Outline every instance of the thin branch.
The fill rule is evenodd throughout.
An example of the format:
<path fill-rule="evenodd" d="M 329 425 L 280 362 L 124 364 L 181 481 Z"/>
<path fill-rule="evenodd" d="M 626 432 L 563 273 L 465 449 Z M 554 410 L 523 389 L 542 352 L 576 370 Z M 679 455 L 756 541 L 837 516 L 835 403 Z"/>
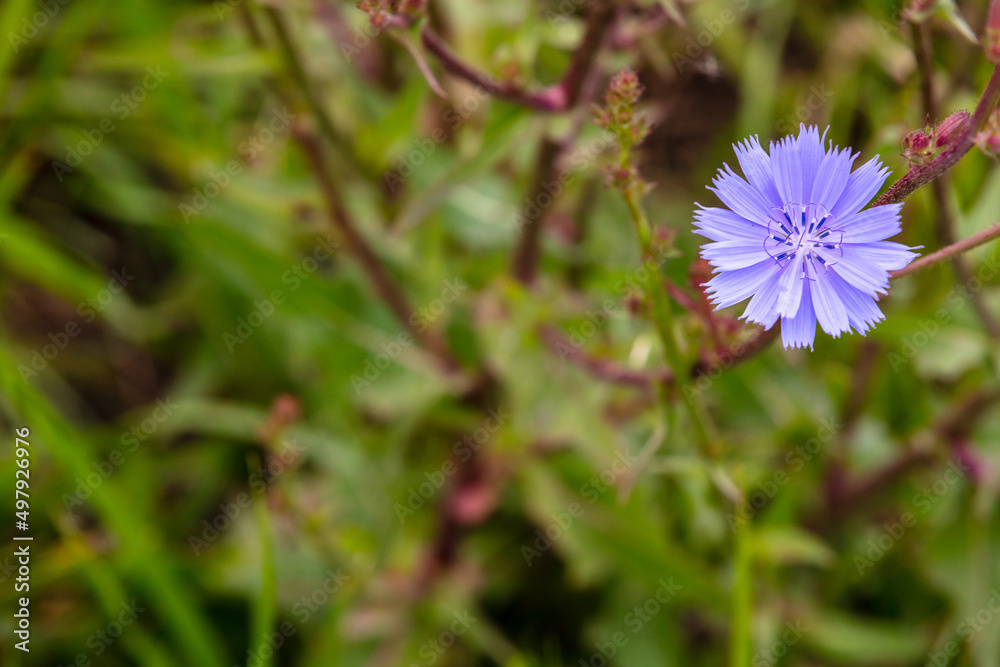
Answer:
<path fill-rule="evenodd" d="M 562 151 L 561 143 L 549 137 L 544 137 L 539 147 L 531 186 L 526 201 L 539 212 L 533 217 L 528 217 L 526 209 L 520 211 L 522 225 L 511 263 L 511 273 L 521 284 L 529 284 L 534 280 L 540 257 L 541 234 L 543 223 L 553 202 L 546 206 L 538 204 L 544 195 L 551 198 L 546 187 L 550 187 L 556 173 L 555 163 Z"/>
<path fill-rule="evenodd" d="M 364 172 L 369 170 L 367 166 L 357 159 L 348 139 L 337 130 L 326 108 L 315 92 L 305 68 L 304 60 L 298 50 L 284 16 L 279 8 L 265 4 L 262 9 L 272 27 L 277 38 L 278 46 L 295 85 L 307 102 L 326 140 L 339 149 L 338 153 L 347 157 L 351 166 Z M 285 82 L 276 76 L 273 83 L 282 95 L 290 95 Z M 248 8 L 244 10 L 249 17 L 249 24 L 254 24 Z M 255 39 L 260 39 L 259 32 Z M 262 40 L 258 45 L 263 46 Z"/>
<path fill-rule="evenodd" d="M 670 369 L 630 369 L 612 361 L 593 356 L 574 344 L 552 325 L 540 325 L 539 334 L 550 350 L 567 360 L 579 366 L 596 378 L 610 383 L 644 388 L 657 384 L 676 385 L 676 378 Z M 733 346 L 730 352 L 719 355 L 713 360 L 697 364 L 691 371 L 691 380 L 696 380 L 702 376 L 710 375 L 743 363 L 767 348 L 777 336 L 778 328 L 773 326 L 769 331 L 761 329 L 748 341 Z"/>
<path fill-rule="evenodd" d="M 918 68 L 920 75 L 923 107 L 926 117 L 936 124 L 940 122 L 934 84 L 933 55 L 929 29 L 924 22 L 916 22 L 912 25 Z M 947 193 L 948 174 L 943 174 L 931 183 L 932 196 L 937 213 L 936 228 L 939 243 L 943 246 L 949 246 L 956 243 L 956 224 Z M 1000 326 L 990 312 L 980 292 L 973 292 L 970 297 L 974 310 L 986 329 L 993 338 L 1000 338 Z M 951 260 L 956 275 L 962 284 L 968 284 L 971 278 L 971 272 L 965 259 L 959 255 L 954 255 Z"/>
<path fill-rule="evenodd" d="M 539 148 L 535 171 L 527 201 L 540 211 L 535 217 L 525 220 L 511 263 L 511 273 L 521 284 L 530 284 L 534 279 L 540 257 L 541 231 L 551 205 L 543 206 L 539 204 L 544 194 L 548 196 L 548 189 L 555 177 L 555 165 L 564 147 L 561 143 L 545 136 Z M 611 3 L 603 1 L 596 4 L 589 16 L 585 35 L 559 87 L 564 108 L 570 108 L 576 104 L 599 51 L 615 19 L 615 8 Z"/>
<path fill-rule="evenodd" d="M 301 123 L 295 123 L 292 129 L 293 136 L 302 148 L 315 174 L 331 221 L 343 238 L 349 250 L 361 265 L 376 291 L 401 324 L 425 350 L 433 356 L 443 370 L 450 374 L 458 370 L 460 366 L 437 331 L 429 328 L 421 331 L 410 321 L 414 310 L 410 307 L 404 294 L 362 234 L 358 231 L 343 204 L 343 197 L 324 157 L 319 138 L 312 129 Z M 265 7 L 264 12 L 275 31 L 279 47 L 299 91 L 308 101 L 325 137 L 336 146 L 344 147 L 345 143 L 316 97 L 283 16 L 276 7 Z M 245 8 L 245 19 L 251 40 L 257 48 L 267 48 L 249 10 Z M 294 95 L 287 85 L 275 76 L 271 81 L 282 100 L 294 107 Z"/>
<path fill-rule="evenodd" d="M 912 471 L 934 462 L 942 451 L 934 446 L 935 441 L 943 440 L 948 451 L 962 456 L 963 451 L 953 452 L 954 448 L 960 445 L 979 419 L 1000 400 L 1000 391 L 992 389 L 978 392 L 968 397 L 952 412 L 939 419 L 925 431 L 914 437 L 910 444 L 900 456 L 855 482 L 846 484 L 828 497 L 830 504 L 825 508 L 826 516 L 840 521 L 865 507 L 869 503 L 892 488 Z M 806 521 L 807 525 L 821 526 L 826 524 L 821 515 L 815 515 Z"/>
<path fill-rule="evenodd" d="M 612 3 L 601 0 L 591 12 L 584 38 L 574 53 L 573 60 L 559 83 L 536 91 L 528 91 L 519 86 L 497 82 L 494 78 L 477 70 L 452 51 L 440 36 L 429 27 L 423 27 L 420 32 L 421 40 L 425 48 L 436 56 L 447 71 L 481 88 L 492 95 L 541 111 L 556 112 L 572 108 L 578 99 L 582 85 L 591 69 L 613 19 L 615 11 Z"/>
<path fill-rule="evenodd" d="M 330 220 L 344 238 L 349 249 L 359 262 L 380 296 L 399 321 L 422 347 L 434 356 L 444 370 L 449 373 L 458 370 L 459 365 L 436 330 L 431 328 L 421 329 L 413 324 L 411 317 L 414 311 L 408 304 L 405 296 L 383 265 L 382 261 L 354 225 L 342 203 L 343 199 L 335 180 L 327 167 L 318 139 L 315 134 L 301 127 L 296 127 L 292 132 L 302 148 L 315 174 L 326 204 Z"/>
<path fill-rule="evenodd" d="M 711 375 L 720 371 L 728 369 L 747 361 L 768 348 L 777 337 L 780 330 L 778 326 L 773 326 L 769 329 L 759 329 L 753 337 L 746 341 L 733 346 L 726 352 L 708 361 L 704 361 L 692 368 L 692 377 L 696 378 L 706 375 Z"/>
<path fill-rule="evenodd" d="M 989 82 L 973 114 L 966 122 L 955 138 L 941 154 L 926 164 L 913 168 L 880 197 L 876 201 L 874 206 L 878 206 L 900 202 L 919 188 L 935 179 L 959 161 L 973 146 L 976 133 L 985 123 L 991 113 L 995 110 L 1000 99 L 1000 65 L 994 70 Z"/>
<path fill-rule="evenodd" d="M 578 100 L 584 83 L 590 73 L 609 32 L 614 26 L 617 12 L 614 3 L 608 0 L 600 0 L 594 4 L 588 17 L 586 29 L 583 39 L 575 52 L 571 63 L 562 80 L 561 85 L 565 98 L 566 108 L 571 108 Z"/>
<path fill-rule="evenodd" d="M 425 48 L 437 58 L 448 72 L 471 83 L 492 95 L 536 110 L 550 112 L 561 111 L 567 107 L 566 98 L 562 84 L 558 84 L 533 92 L 514 85 L 499 82 L 489 75 L 481 72 L 466 63 L 452 51 L 438 34 L 428 27 L 423 27 L 420 33 L 421 40 Z"/>
<path fill-rule="evenodd" d="M 918 69 L 921 75 L 920 81 L 921 97 L 924 112 L 935 124 L 939 120 L 934 90 L 932 50 L 929 30 L 924 22 L 913 22 L 911 26 Z"/>
<path fill-rule="evenodd" d="M 674 383 L 674 374 L 668 370 L 640 370 L 627 368 L 612 361 L 591 356 L 582 349 L 575 345 L 552 325 L 540 325 L 539 334 L 548 347 L 562 358 L 570 361 L 579 366 L 598 379 L 614 384 L 620 384 L 643 388 L 647 388 L 654 383 Z"/>
<path fill-rule="evenodd" d="M 988 228 L 962 240 L 916 260 L 912 262 L 904 268 L 890 273 L 890 280 L 897 279 L 933 265 L 942 261 L 961 254 L 973 248 L 986 243 L 1000 236 L 1000 221 Z"/>

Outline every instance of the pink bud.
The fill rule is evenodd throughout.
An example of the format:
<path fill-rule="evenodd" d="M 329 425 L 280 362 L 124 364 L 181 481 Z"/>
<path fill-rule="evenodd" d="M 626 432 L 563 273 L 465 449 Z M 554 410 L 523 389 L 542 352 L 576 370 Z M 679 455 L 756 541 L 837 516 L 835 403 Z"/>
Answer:
<path fill-rule="evenodd" d="M 931 156 L 932 139 L 926 130 L 915 130 L 907 135 L 904 139 L 904 149 L 903 156 L 912 163 L 921 163 Z"/>
<path fill-rule="evenodd" d="M 1000 156 L 1000 111 L 995 111 L 989 118 L 983 130 L 976 135 L 975 140 L 976 145 L 982 150 L 989 155 L 995 156 Z"/>
<path fill-rule="evenodd" d="M 949 116 L 937 126 L 934 132 L 935 136 L 935 146 L 940 147 L 948 145 L 954 138 L 957 134 L 961 132 L 970 116 L 967 111 L 958 111 Z"/>
<path fill-rule="evenodd" d="M 1000 0 L 992 0 L 989 10 L 987 21 L 984 32 L 983 39 L 985 54 L 988 60 L 995 64 L 1000 64 Z"/>
<path fill-rule="evenodd" d="M 1000 133 L 994 132 L 993 133 L 984 131 L 977 134 L 975 141 L 978 147 L 989 155 L 1000 156 Z"/>

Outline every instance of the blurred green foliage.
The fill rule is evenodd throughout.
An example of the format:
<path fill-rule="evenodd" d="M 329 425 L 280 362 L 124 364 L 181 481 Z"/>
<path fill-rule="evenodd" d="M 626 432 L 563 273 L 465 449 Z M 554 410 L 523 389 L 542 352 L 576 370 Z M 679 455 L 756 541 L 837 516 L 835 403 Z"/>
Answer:
<path fill-rule="evenodd" d="M 546 342 L 539 327 L 554 327 L 588 357 L 632 372 L 665 368 L 657 337 L 626 286 L 642 265 L 626 208 L 601 171 L 615 153 L 588 115 L 610 73 L 631 65 L 647 87 L 642 109 L 654 126 L 639 154 L 652 224 L 677 236 L 663 270 L 685 295 L 696 300 L 698 237 L 690 233 L 694 201 L 712 201 L 703 187 L 744 135 L 777 138 L 804 122 L 830 126 L 829 137 L 906 173 L 900 139 L 924 121 L 910 30 L 892 2 L 737 0 L 661 3 L 687 21 L 651 23 L 652 2 L 620 3 L 619 38 L 603 50 L 575 112 L 547 114 L 477 92 L 423 54 L 449 98 L 435 95 L 410 51 L 421 52 L 415 31 L 393 29 L 376 36 L 351 2 L 217 2 L 10 0 L 0 5 L 0 287 L 4 320 L 0 353 L 0 496 L 14 508 L 14 427 L 31 428 L 31 654 L 13 649 L 13 612 L 0 615 L 0 662 L 6 665 L 720 665 L 996 665 L 1000 651 L 1000 625 L 990 604 L 998 589 L 1000 431 L 997 346 L 976 316 L 968 289 L 994 314 L 1000 309 L 992 246 L 966 255 L 986 282 L 962 286 L 947 263 L 899 281 L 882 304 L 888 318 L 866 337 L 818 338 L 814 353 L 770 347 L 749 361 L 684 384 L 705 403 L 722 455 L 708 460 L 697 450 L 684 413 L 667 429 L 654 385 L 609 383 Z M 583 34 L 589 2 L 434 0 L 429 19 L 460 57 L 491 76 L 535 89 L 560 81 Z M 318 136 L 343 207 L 407 299 L 415 329 L 440 332 L 462 371 L 446 374 L 387 307 L 329 214 L 317 174 L 295 133 Z M 974 106 L 992 70 L 956 22 L 981 27 L 986 3 L 970 1 L 928 22 L 942 113 Z M 566 139 L 560 193 L 547 213 L 539 278 L 529 289 L 508 272 L 544 138 Z M 949 173 L 947 193 L 963 237 L 998 221 L 1000 169 L 975 150 Z M 937 249 L 935 206 L 925 188 L 903 208 L 905 243 Z M 704 318 L 674 305 L 686 351 L 708 344 Z M 14 610 L 14 541 L 0 548 L 0 601 Z M 298 73 L 281 46 L 273 18 L 280 17 L 303 68 Z M 724 326 L 724 344 L 735 346 L 753 333 Z M 141 610 L 126 624 L 120 613 L 134 602 Z"/>

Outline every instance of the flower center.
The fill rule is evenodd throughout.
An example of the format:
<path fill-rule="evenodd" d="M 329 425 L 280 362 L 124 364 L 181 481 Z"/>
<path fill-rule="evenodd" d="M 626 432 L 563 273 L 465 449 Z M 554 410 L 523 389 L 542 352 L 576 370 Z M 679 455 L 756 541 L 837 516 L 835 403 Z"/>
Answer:
<path fill-rule="evenodd" d="M 773 208 L 768 223 L 768 235 L 764 241 L 764 251 L 783 267 L 794 260 L 800 262 L 803 277 L 811 278 L 818 272 L 824 272 L 842 257 L 843 232 L 832 228 L 835 218 L 822 205 L 789 203 L 782 208 Z"/>

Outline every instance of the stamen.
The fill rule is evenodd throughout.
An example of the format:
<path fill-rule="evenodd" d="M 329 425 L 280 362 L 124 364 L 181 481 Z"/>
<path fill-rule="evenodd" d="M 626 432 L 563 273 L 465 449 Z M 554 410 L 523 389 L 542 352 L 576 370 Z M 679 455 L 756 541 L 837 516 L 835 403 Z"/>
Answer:
<path fill-rule="evenodd" d="M 784 212 L 784 216 L 790 226 L 794 228 L 795 226 L 787 212 Z M 779 222 L 779 225 L 785 233 L 789 235 L 792 233 L 789 229 L 785 227 L 785 225 Z"/>
<path fill-rule="evenodd" d="M 823 225 L 826 221 L 828 217 L 829 216 L 824 216 L 817 226 L 817 230 L 823 226 Z"/>
<path fill-rule="evenodd" d="M 818 239 L 822 239 L 829 235 L 831 233 L 828 229 L 818 236 Z"/>

